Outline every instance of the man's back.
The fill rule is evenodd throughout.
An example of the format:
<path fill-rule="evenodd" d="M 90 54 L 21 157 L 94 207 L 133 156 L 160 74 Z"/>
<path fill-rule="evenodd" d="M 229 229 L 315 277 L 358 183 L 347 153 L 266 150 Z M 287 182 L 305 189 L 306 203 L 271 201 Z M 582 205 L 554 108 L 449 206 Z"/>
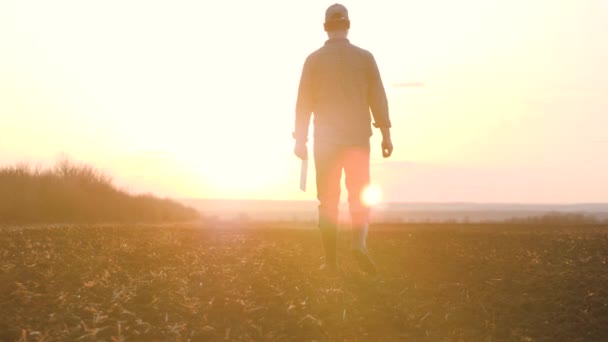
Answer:
<path fill-rule="evenodd" d="M 330 39 L 319 49 L 311 54 L 306 60 L 300 84 L 296 112 L 305 115 L 314 111 L 315 141 L 349 145 L 367 145 L 372 132 L 371 127 L 370 106 L 377 126 L 390 127 L 387 100 L 375 60 L 371 53 L 352 44 L 346 39 Z"/>

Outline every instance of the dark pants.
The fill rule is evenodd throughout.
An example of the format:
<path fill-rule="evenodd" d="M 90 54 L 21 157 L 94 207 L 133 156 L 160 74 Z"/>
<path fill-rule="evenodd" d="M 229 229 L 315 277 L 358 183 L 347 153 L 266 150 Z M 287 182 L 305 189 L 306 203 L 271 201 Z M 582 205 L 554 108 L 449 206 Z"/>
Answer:
<path fill-rule="evenodd" d="M 319 143 L 314 144 L 314 154 L 316 173 L 317 196 L 319 201 L 319 227 L 325 224 L 336 225 L 338 220 L 338 208 L 340 199 L 342 170 L 344 170 L 346 187 L 348 194 L 349 209 L 353 227 L 367 224 L 369 219 L 369 209 L 363 202 L 361 196 L 363 191 L 370 181 L 370 146 L 356 146 Z"/>

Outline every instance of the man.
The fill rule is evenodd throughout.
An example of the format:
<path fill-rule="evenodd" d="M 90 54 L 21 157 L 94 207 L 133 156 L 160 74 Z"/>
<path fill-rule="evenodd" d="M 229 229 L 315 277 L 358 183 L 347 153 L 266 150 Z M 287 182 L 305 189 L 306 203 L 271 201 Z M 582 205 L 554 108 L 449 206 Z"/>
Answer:
<path fill-rule="evenodd" d="M 307 142 L 310 117 L 314 112 L 314 154 L 319 215 L 318 224 L 325 253 L 325 262 L 321 268 L 331 271 L 337 271 L 336 244 L 341 174 L 344 169 L 353 234 L 352 243 L 353 254 L 362 270 L 370 274 L 375 274 L 376 268 L 365 246 L 369 221 L 369 208 L 362 202 L 362 193 L 370 182 L 370 138 L 372 134 L 370 110 L 374 120 L 374 126 L 380 129 L 383 137 L 381 146 L 383 157 L 389 157 L 393 150 L 390 134 L 390 122 L 386 95 L 375 59 L 371 53 L 350 43 L 347 38 L 350 26 L 348 11 L 343 5 L 333 4 L 326 10 L 324 28 L 329 38 L 322 47 L 309 55 L 304 64 L 298 91 L 294 137 L 296 141 L 294 153 L 303 160 L 308 158 Z"/>

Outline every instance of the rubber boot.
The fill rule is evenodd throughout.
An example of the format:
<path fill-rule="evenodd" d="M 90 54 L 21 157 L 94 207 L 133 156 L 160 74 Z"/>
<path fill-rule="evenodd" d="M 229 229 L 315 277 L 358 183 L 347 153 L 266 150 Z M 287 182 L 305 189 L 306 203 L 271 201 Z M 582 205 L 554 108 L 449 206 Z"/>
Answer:
<path fill-rule="evenodd" d="M 325 263 L 321 268 L 326 268 L 332 271 L 337 271 L 337 258 L 336 254 L 337 242 L 337 224 L 329 222 L 325 220 L 320 220 L 319 227 L 321 235 L 321 239 L 323 247 L 325 254 Z"/>
<path fill-rule="evenodd" d="M 367 223 L 360 223 L 366 221 L 357 221 L 353 220 L 352 233 L 352 252 L 361 270 L 370 275 L 375 275 L 377 272 L 376 266 L 373 260 L 367 251 L 366 240 L 369 227 Z"/>

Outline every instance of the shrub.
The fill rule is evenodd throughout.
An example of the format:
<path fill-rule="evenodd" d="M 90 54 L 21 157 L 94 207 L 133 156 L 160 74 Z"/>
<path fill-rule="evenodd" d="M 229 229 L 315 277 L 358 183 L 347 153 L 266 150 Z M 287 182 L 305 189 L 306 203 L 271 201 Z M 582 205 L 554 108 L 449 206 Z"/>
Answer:
<path fill-rule="evenodd" d="M 112 184 L 111 178 L 91 166 L 76 164 L 63 157 L 55 166 L 49 169 L 33 168 L 24 163 L 0 168 L 0 222 L 9 223 L 43 222 L 152 222 L 192 220 L 198 218 L 198 211 L 171 200 L 157 198 L 151 195 L 133 195 L 118 189 Z"/>

